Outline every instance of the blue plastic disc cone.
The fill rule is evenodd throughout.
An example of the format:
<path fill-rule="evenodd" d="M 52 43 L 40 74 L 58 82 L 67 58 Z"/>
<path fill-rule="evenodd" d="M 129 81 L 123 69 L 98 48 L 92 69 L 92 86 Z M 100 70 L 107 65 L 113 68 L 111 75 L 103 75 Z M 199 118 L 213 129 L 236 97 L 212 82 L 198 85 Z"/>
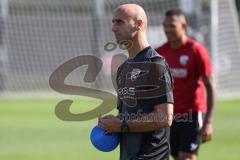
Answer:
<path fill-rule="evenodd" d="M 106 152 L 112 151 L 113 150 L 118 146 L 119 142 L 119 137 L 117 133 L 112 134 L 108 135 L 110 134 L 105 134 L 105 131 L 99 127 L 97 126 L 96 126 L 92 129 L 90 137 L 92 143 L 94 147 L 101 151 Z"/>

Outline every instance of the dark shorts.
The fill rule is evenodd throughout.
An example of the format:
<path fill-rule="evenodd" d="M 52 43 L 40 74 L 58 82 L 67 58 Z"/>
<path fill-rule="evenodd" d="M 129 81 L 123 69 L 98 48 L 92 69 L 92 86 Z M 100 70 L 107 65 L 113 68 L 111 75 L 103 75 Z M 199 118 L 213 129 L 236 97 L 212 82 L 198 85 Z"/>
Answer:
<path fill-rule="evenodd" d="M 171 154 L 173 157 L 177 157 L 179 152 L 183 152 L 187 153 L 196 154 L 197 156 L 198 152 L 199 146 L 201 142 L 199 135 L 199 132 L 202 126 L 203 120 L 205 116 L 206 115 L 200 112 L 198 113 L 192 113 L 187 115 L 187 114 L 183 116 L 175 116 L 172 126 L 171 125 L 170 138 Z"/>

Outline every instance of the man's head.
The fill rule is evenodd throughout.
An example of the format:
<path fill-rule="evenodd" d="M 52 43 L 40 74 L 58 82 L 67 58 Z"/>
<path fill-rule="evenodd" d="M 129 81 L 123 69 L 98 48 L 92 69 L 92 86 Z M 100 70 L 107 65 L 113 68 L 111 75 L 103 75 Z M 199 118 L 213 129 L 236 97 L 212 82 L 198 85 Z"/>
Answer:
<path fill-rule="evenodd" d="M 174 9 L 167 11 L 165 14 L 165 19 L 163 24 L 165 33 L 169 42 L 172 42 L 177 41 L 182 38 L 182 37 L 186 35 L 186 33 L 187 23 L 186 18 L 183 12 L 179 9 Z"/>
<path fill-rule="evenodd" d="M 147 18 L 145 12 L 142 7 L 136 4 L 123 4 L 125 5 L 121 5 L 115 10 L 112 21 L 112 31 L 114 32 L 117 43 L 119 43 L 124 40 L 132 40 L 138 35 L 143 33 L 145 34 L 147 26 Z"/>

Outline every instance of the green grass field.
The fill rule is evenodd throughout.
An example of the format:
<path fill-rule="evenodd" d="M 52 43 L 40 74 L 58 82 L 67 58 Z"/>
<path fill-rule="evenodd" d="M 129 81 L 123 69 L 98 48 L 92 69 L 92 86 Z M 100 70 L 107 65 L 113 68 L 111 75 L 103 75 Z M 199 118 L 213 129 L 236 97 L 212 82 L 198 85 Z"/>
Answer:
<path fill-rule="evenodd" d="M 82 122 L 67 122 L 59 120 L 54 113 L 55 104 L 60 100 L 0 100 L 0 160 L 96 160 L 117 160 L 118 158 L 119 150 L 118 149 L 113 152 L 105 153 L 98 151 L 92 146 L 89 137 L 91 129 L 96 123 L 98 119 Z M 202 145 L 199 158 L 201 160 L 240 160 L 240 115 L 240 100 L 233 100 L 231 101 L 221 101 L 217 103 L 214 121 L 214 138 L 212 142 Z M 81 100 L 76 100 L 71 110 L 76 113 L 81 112 L 88 111 L 99 103 L 99 101 L 85 99 Z"/>

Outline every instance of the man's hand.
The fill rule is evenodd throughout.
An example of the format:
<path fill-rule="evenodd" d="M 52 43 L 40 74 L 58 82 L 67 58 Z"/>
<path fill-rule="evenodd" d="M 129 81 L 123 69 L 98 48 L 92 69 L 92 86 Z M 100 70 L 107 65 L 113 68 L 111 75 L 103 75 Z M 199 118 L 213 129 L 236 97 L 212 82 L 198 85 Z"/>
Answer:
<path fill-rule="evenodd" d="M 213 127 L 212 123 L 213 115 L 215 100 L 215 83 L 213 77 L 214 76 L 207 76 L 203 78 L 203 79 L 207 94 L 207 111 L 204 123 L 202 129 L 200 130 L 200 134 L 203 143 L 206 142 L 210 141 L 212 138 L 213 131 Z"/>
<path fill-rule="evenodd" d="M 200 131 L 200 136 L 202 140 L 203 143 L 210 141 L 211 141 L 212 137 L 213 131 L 212 123 L 210 122 L 205 122 L 201 130 Z"/>
<path fill-rule="evenodd" d="M 108 116 L 100 117 L 99 118 L 98 124 L 99 126 L 100 127 L 105 130 L 107 134 L 110 134 L 116 132 L 120 132 L 121 128 L 120 130 L 121 126 L 121 120 L 118 118 L 112 115 L 106 115 Z"/>

